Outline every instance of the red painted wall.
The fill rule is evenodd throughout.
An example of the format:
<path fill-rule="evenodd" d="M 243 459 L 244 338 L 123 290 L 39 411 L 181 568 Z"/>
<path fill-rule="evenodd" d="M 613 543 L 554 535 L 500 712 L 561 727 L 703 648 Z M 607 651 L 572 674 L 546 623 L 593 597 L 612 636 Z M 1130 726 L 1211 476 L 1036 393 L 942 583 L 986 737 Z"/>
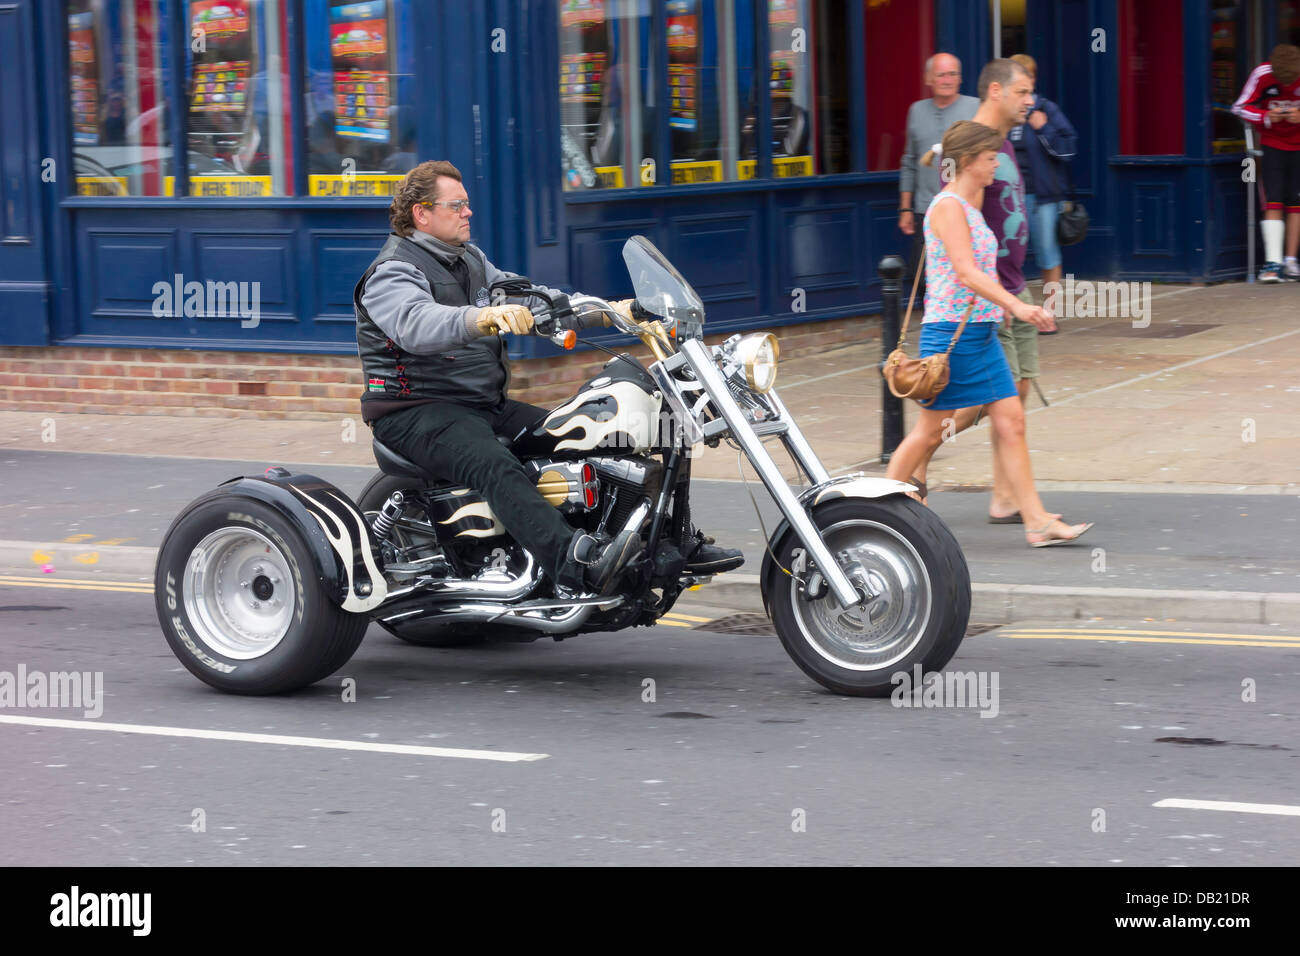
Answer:
<path fill-rule="evenodd" d="M 866 64 L 867 156 L 869 171 L 898 169 L 903 150 L 907 111 L 911 103 L 928 95 L 928 90 L 921 80 L 925 60 L 938 51 L 934 49 L 934 0 L 863 0 L 865 25 L 864 52 Z"/>
<path fill-rule="evenodd" d="M 1184 73 L 1182 0 L 1119 0 L 1120 151 L 1127 155 L 1183 154 L 1185 150 L 1183 86 Z"/>

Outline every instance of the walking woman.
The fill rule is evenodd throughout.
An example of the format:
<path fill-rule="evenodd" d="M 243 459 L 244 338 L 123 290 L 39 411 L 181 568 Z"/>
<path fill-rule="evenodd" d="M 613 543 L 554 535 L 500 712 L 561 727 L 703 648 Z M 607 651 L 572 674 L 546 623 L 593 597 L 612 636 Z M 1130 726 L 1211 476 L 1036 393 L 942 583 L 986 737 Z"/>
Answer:
<path fill-rule="evenodd" d="M 932 200 L 924 220 L 927 282 L 920 345 L 922 357 L 946 351 L 969 306 L 970 318 L 950 355 L 950 381 L 931 406 L 921 409 L 915 426 L 891 456 L 887 476 L 908 482 L 920 462 L 938 448 L 956 409 L 985 406 L 990 419 L 994 450 L 1007 476 L 1009 489 L 1023 520 L 1029 545 L 1041 548 L 1074 540 L 1092 527 L 1091 523 L 1068 525 L 1046 510 L 1035 488 L 1025 436 L 1024 409 L 996 333 L 1003 310 L 1042 329 L 1052 324 L 1052 314 L 1005 291 L 996 277 L 997 243 L 977 206 L 995 174 L 1004 136 L 996 129 L 971 121 L 959 121 L 946 131 L 939 149 L 921 158 L 926 166 L 940 158 L 947 186 Z"/>

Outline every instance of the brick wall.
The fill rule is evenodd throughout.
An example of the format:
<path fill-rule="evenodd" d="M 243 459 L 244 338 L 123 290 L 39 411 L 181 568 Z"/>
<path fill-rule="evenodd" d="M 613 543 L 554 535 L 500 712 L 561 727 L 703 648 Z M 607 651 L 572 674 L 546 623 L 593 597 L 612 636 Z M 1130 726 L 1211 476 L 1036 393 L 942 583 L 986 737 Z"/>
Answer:
<path fill-rule="evenodd" d="M 0 347 L 0 409 L 51 412 L 223 417 L 333 419 L 342 414 L 358 414 L 363 379 L 356 356 L 156 349 L 82 347 L 9 347 Z M 512 397 L 546 406 L 566 397 L 610 357 L 604 352 L 587 351 L 512 362 Z M 851 318 L 774 329 L 784 359 L 848 343 L 878 338 L 879 320 Z M 650 356 L 640 345 L 630 342 L 622 349 L 645 361 Z M 708 342 L 720 341 L 724 336 L 710 336 Z"/>

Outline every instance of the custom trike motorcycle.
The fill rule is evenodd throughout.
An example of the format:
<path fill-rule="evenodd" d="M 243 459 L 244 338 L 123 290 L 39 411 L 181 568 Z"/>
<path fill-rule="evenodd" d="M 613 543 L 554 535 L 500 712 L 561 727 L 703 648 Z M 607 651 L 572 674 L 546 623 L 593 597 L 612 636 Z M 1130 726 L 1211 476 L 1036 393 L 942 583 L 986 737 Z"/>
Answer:
<path fill-rule="evenodd" d="M 710 346 L 703 341 L 704 307 L 692 287 L 649 241 L 637 236 L 622 250 L 636 295 L 630 320 L 598 297 L 559 295 L 515 277 L 493 291 L 531 304 L 538 332 L 572 348 L 580 318 L 603 312 L 618 329 L 640 340 L 655 359 L 647 367 L 629 355 L 617 355 L 537 427 L 554 451 L 520 458 L 542 494 L 570 523 L 601 540 L 635 528 L 645 548 L 625 566 L 611 594 L 569 593 L 552 582 L 474 490 L 442 480 L 375 442 L 378 471 L 356 501 L 322 479 L 276 467 L 261 475 L 231 479 L 190 504 L 167 530 L 156 567 L 156 610 L 170 647 L 191 673 L 220 690 L 248 694 L 288 692 L 324 679 L 348 662 L 372 621 L 412 645 L 455 646 L 488 639 L 529 640 L 655 624 L 687 589 L 710 579 L 687 568 L 696 541 L 690 516 L 691 462 L 700 445 L 733 444 L 747 458 L 785 516 L 769 538 L 760 570 L 762 598 L 785 650 L 810 677 L 839 694 L 887 696 L 896 672 L 943 668 L 964 636 L 970 605 L 969 573 L 959 545 L 937 515 L 908 496 L 912 485 L 862 474 L 831 478 L 773 388 L 779 351 L 774 336 L 757 332 Z M 790 486 L 764 446 L 779 438 L 810 483 L 802 491 Z"/>

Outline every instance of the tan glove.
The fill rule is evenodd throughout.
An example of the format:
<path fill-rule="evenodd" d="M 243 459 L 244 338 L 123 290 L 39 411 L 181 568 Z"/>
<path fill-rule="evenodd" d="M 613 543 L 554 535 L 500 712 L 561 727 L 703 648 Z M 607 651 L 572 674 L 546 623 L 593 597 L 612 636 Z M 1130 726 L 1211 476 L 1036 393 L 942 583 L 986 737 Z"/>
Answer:
<path fill-rule="evenodd" d="M 612 302 L 611 303 L 615 310 L 629 322 L 635 322 L 631 313 L 631 309 L 635 299 L 631 298 Z M 607 316 L 605 322 L 607 326 L 613 324 Z"/>
<path fill-rule="evenodd" d="M 529 309 L 521 305 L 509 304 L 481 308 L 474 321 L 481 335 L 487 335 L 503 332 L 519 335 L 528 334 L 534 326 L 534 318 Z"/>

